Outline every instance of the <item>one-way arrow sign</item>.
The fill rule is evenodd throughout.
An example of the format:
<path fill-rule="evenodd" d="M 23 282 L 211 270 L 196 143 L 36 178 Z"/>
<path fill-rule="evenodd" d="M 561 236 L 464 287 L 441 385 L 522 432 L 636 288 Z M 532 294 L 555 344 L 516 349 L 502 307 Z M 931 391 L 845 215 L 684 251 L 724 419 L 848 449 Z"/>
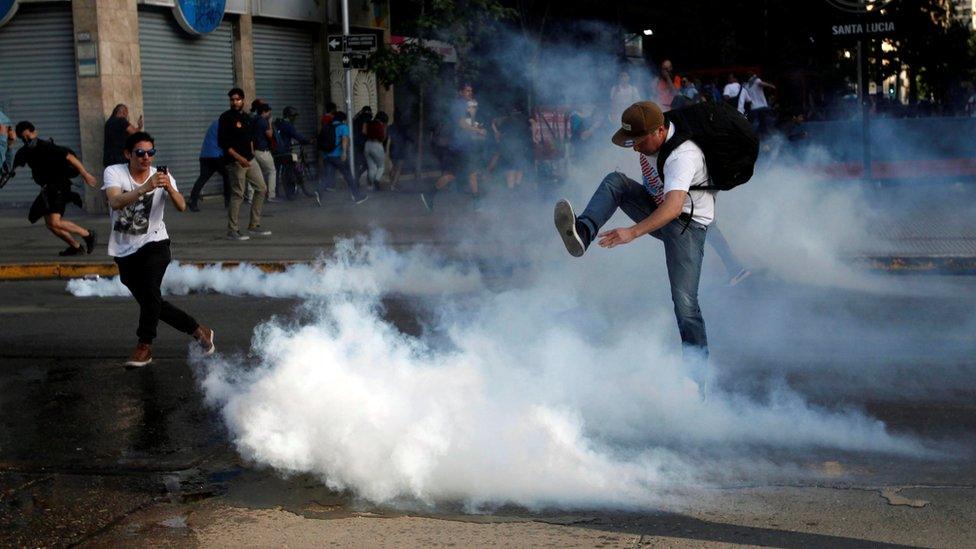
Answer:
<path fill-rule="evenodd" d="M 328 51 L 333 52 L 338 52 L 345 51 L 345 35 L 329 35 L 327 43 L 328 45 Z"/>

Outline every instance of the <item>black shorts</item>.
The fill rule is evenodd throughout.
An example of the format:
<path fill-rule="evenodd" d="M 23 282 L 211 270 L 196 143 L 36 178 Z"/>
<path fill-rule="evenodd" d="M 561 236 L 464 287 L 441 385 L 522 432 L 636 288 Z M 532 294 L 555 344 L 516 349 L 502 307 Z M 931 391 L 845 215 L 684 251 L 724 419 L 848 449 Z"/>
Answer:
<path fill-rule="evenodd" d="M 464 160 L 461 152 L 452 148 L 439 147 L 436 152 L 439 166 L 442 172 L 448 173 L 457 176 L 464 166 Z"/>
<path fill-rule="evenodd" d="M 83 206 L 82 198 L 79 194 L 68 189 L 66 190 L 42 190 L 32 204 L 28 213 L 28 220 L 32 224 L 44 216 L 55 213 L 63 216 L 65 212 L 67 204 L 72 203 L 76 204 L 79 208 Z"/>

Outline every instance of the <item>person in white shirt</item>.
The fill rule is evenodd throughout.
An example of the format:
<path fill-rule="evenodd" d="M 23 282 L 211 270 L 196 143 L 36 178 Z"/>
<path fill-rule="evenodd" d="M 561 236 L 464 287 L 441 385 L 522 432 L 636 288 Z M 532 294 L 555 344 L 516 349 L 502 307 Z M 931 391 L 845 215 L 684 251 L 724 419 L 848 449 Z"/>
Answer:
<path fill-rule="evenodd" d="M 650 166 L 659 162 L 657 155 L 675 135 L 675 124 L 669 121 L 656 103 L 644 101 L 635 103 L 626 109 L 621 118 L 621 127 L 612 138 L 614 144 L 637 152 L 643 181 L 639 183 L 620 172 L 612 172 L 604 178 L 581 215 L 577 217 L 570 203 L 564 199 L 557 202 L 554 213 L 555 226 L 569 253 L 576 257 L 582 256 L 591 242 L 598 237 L 600 246 L 611 248 L 627 243 L 649 233 L 663 242 L 675 314 L 686 358 L 706 358 L 708 353 L 705 326 L 698 302 L 698 291 L 707 227 L 714 220 L 715 200 L 713 191 L 694 188 L 709 183 L 709 176 L 702 151 L 693 141 L 685 140 L 663 158 L 663 182 Z M 599 233 L 601 228 L 619 208 L 636 224 Z"/>
<path fill-rule="evenodd" d="M 626 71 L 621 71 L 618 76 L 618 82 L 611 88 L 610 97 L 610 111 L 608 114 L 611 124 L 616 124 L 624 110 L 632 104 L 640 100 L 640 94 L 638 88 L 631 84 L 630 74 Z"/>
<path fill-rule="evenodd" d="M 746 105 L 752 102 L 751 96 L 747 88 L 742 86 L 738 81 L 737 77 L 733 74 L 729 74 L 727 83 L 723 90 L 723 98 L 726 102 L 736 108 L 741 113 L 745 114 L 746 110 Z"/>
<path fill-rule="evenodd" d="M 749 75 L 745 88 L 752 102 L 749 117 L 754 129 L 761 139 L 773 128 L 774 120 L 774 114 L 767 101 L 764 89 L 776 90 L 775 86 L 760 79 L 755 73 Z"/>
<path fill-rule="evenodd" d="M 126 138 L 123 154 L 127 162 L 106 167 L 103 176 L 103 186 L 110 206 L 111 232 L 108 244 L 108 252 L 118 265 L 120 281 L 128 288 L 139 304 L 140 314 L 137 330 L 138 344 L 125 365 L 129 367 L 142 367 L 152 362 L 151 346 L 160 320 L 194 337 L 205 355 L 214 353 L 214 330 L 200 324 L 188 314 L 162 299 L 160 287 L 166 270 L 171 260 L 170 241 L 163 218 L 165 202 L 169 200 L 180 212 L 187 209 L 186 202 L 177 189 L 175 179 L 164 168 L 158 170 L 151 165 L 156 152 L 153 139 L 147 132 L 136 132 Z"/>

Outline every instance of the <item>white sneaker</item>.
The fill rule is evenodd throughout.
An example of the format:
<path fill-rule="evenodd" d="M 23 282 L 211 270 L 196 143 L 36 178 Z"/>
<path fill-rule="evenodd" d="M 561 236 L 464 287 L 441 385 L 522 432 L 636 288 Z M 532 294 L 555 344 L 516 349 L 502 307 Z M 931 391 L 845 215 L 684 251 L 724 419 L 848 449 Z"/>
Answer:
<path fill-rule="evenodd" d="M 239 232 L 235 231 L 229 231 L 226 237 L 230 240 L 237 241 L 246 241 L 250 239 L 250 237 Z"/>
<path fill-rule="evenodd" d="M 743 268 L 737 274 L 730 278 L 729 282 L 729 286 L 736 286 L 750 276 L 752 273 L 750 270 Z"/>
<path fill-rule="evenodd" d="M 586 246 L 579 234 L 576 227 L 577 219 L 574 211 L 568 200 L 564 199 L 560 199 L 556 204 L 554 210 L 554 222 L 557 230 L 568 252 L 575 257 L 581 257 L 585 252 Z"/>

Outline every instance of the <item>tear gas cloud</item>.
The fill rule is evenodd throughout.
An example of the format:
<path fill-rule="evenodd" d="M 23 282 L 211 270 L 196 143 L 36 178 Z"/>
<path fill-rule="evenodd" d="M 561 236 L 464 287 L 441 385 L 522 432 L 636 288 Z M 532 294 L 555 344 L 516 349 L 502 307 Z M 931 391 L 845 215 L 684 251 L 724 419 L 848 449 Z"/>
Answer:
<path fill-rule="evenodd" d="M 865 215 L 870 200 L 854 188 L 827 184 L 801 167 L 826 153 L 815 149 L 792 154 L 777 144 L 749 184 L 718 197 L 716 218 L 736 251 L 749 266 L 764 269 L 765 289 L 727 289 L 717 256 L 707 250 L 701 295 L 713 351 L 709 366 L 682 363 L 661 245 L 649 237 L 613 251 L 592 247 L 581 260 L 568 257 L 551 225 L 552 198 L 525 193 L 514 200 L 487 200 L 475 227 L 445 221 L 443 233 L 468 237 L 455 250 L 461 256 L 479 253 L 521 266 L 508 287 L 488 288 L 478 271 L 422 249 L 395 253 L 376 238 L 342 242 L 316 268 L 293 267 L 284 273 L 262 274 L 253 269 L 197 271 L 183 266 L 164 282 L 169 293 L 204 290 L 243 295 L 306 297 L 302 324 L 276 318 L 256 327 L 249 358 L 222 355 L 199 366 L 206 401 L 219 410 L 242 457 L 287 474 L 308 473 L 370 501 L 391 504 L 462 502 L 472 511 L 510 502 L 531 507 L 661 507 L 667 494 L 682 487 L 811 477 L 808 458 L 821 452 L 874 452 L 917 457 L 943 455 L 947 449 L 892 431 L 857 408 L 818 407 L 787 384 L 788 374 L 811 372 L 821 393 L 874 394 L 907 390 L 877 375 L 886 363 L 838 375 L 796 357 L 811 354 L 791 331 L 820 331 L 829 336 L 832 354 L 883 357 L 899 337 L 930 348 L 932 338 L 961 337 L 976 326 L 971 316 L 948 330 L 944 325 L 909 333 L 905 321 L 884 318 L 867 324 L 845 303 L 852 292 L 901 295 L 909 291 L 900 280 L 873 276 L 848 266 L 843 257 L 873 239 Z M 572 48 L 547 47 L 531 87 L 541 96 L 566 87 L 567 77 L 593 97 L 606 97 L 608 82 L 580 77 L 581 67 L 608 61 L 600 54 Z M 560 193 L 581 207 L 608 170 L 636 171 L 635 155 L 609 145 L 610 126 L 606 126 L 605 147 L 595 147 L 587 158 L 576 158 Z M 420 334 L 403 334 L 386 314 L 381 301 L 391 294 L 405 295 L 426 326 Z M 928 377 L 927 392 L 973 381 L 971 368 Z M 118 295 L 121 287 L 105 281 L 76 281 L 70 288 L 77 295 Z M 732 389 L 724 376 L 762 368 L 768 379 Z M 515 46 L 497 63 L 528 71 Z M 460 289 L 467 292 L 463 301 L 444 295 Z M 490 102 L 490 90 L 478 90 L 480 102 Z M 625 224 L 621 214 L 608 227 Z"/>
<path fill-rule="evenodd" d="M 437 251 L 422 245 L 399 254 L 385 245 L 385 235 L 375 232 L 368 240 L 371 245 L 365 247 L 366 237 L 338 240 L 331 257 L 323 256 L 311 264 L 290 265 L 284 272 L 271 274 L 249 264 L 225 268 L 218 264 L 201 268 L 175 263 L 166 272 L 161 289 L 164 295 L 185 295 L 193 291 L 206 291 L 230 295 L 282 298 L 307 298 L 335 293 L 374 293 L 380 290 L 387 293 L 439 294 L 448 289 L 453 292 L 465 292 L 483 288 L 481 273 L 472 266 L 457 262 L 448 264 L 441 259 Z M 66 289 L 77 297 L 96 297 L 129 296 L 129 291 L 116 276 L 97 280 L 78 279 L 70 280 Z M 330 268 L 341 264 L 342 270 Z"/>

